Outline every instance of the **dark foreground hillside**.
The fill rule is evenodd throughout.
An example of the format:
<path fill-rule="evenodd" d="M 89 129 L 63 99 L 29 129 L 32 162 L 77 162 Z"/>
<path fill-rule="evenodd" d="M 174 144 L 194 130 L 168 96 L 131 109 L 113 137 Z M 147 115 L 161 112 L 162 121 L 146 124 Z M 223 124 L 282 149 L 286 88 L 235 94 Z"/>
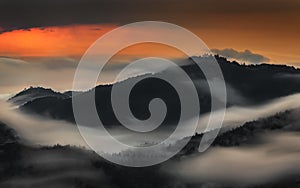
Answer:
<path fill-rule="evenodd" d="M 172 159 L 162 164 L 150 167 L 140 168 L 132 168 L 119 166 L 106 161 L 91 151 L 76 147 L 59 145 L 47 147 L 37 146 L 27 146 L 22 144 L 14 131 L 8 128 L 5 124 L 1 123 L 0 126 L 0 187 L 31 187 L 82 187 L 86 188 L 101 187 L 184 187 L 216 187 L 220 188 L 227 187 L 235 187 L 280 188 L 284 187 L 295 188 L 300 186 L 300 174 L 295 174 L 288 176 L 279 177 L 275 180 L 257 185 L 237 184 L 233 182 L 187 182 L 182 180 L 178 177 L 166 172 L 166 167 L 173 168 L 169 165 L 173 163 L 176 164 L 190 156 L 197 156 L 201 158 L 201 154 L 196 152 L 202 135 L 194 136 L 184 150 Z M 298 120 L 295 116 L 300 111 L 289 111 L 277 114 L 271 117 L 247 123 L 240 127 L 224 133 L 218 136 L 211 148 L 220 148 L 252 147 L 259 146 L 262 142 L 261 137 L 272 133 L 285 132 L 293 132 L 297 133 L 299 131 Z M 173 171 L 172 168 L 167 170 Z M 300 152 L 296 149 L 295 152 Z"/>

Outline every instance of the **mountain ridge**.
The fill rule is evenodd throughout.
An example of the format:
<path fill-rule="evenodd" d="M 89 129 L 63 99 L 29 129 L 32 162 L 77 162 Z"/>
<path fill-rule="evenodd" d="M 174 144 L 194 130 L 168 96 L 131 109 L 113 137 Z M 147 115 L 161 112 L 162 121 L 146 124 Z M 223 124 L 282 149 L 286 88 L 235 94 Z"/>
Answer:
<path fill-rule="evenodd" d="M 228 94 L 227 106 L 237 105 L 239 106 L 260 104 L 276 98 L 300 92 L 298 75 L 300 75 L 300 70 L 290 66 L 282 65 L 271 65 L 267 64 L 255 65 L 242 65 L 235 62 L 231 62 L 224 58 L 216 55 L 215 57 L 223 72 L 223 75 L 227 86 Z M 171 86 L 159 80 L 151 78 L 146 78 L 139 82 L 133 89 L 130 96 L 130 107 L 134 115 L 139 119 L 147 119 L 150 114 L 148 109 L 148 105 L 151 99 L 156 98 L 161 98 L 166 102 L 168 109 L 168 113 L 164 124 L 175 124 L 179 120 L 175 118 L 180 114 L 180 102 L 177 94 Z M 72 109 L 72 99 L 69 94 L 67 98 L 63 98 L 47 97 L 35 99 L 25 104 L 20 106 L 21 110 L 29 113 L 33 113 L 52 118 L 66 120 L 71 122 L 75 122 Z M 100 118 L 104 124 L 109 126 L 114 125 L 120 125 L 120 123 L 116 118 L 112 109 L 110 97 L 113 84 L 99 85 L 92 89 L 79 94 L 86 94 L 94 89 L 96 96 L 96 103 Z M 181 65 L 182 69 L 191 77 L 195 85 L 198 85 L 197 90 L 200 103 L 201 113 L 205 113 L 210 111 L 210 101 L 211 101 L 208 83 L 203 73 L 197 65 L 193 64 L 192 58 L 188 59 L 191 64 Z M 129 78 L 123 81 L 114 84 L 123 84 L 125 87 L 127 83 L 135 79 L 139 79 L 144 76 L 139 76 L 135 78 Z M 197 57 L 205 59 L 210 57 Z"/>
<path fill-rule="evenodd" d="M 55 91 L 50 88 L 46 88 L 38 86 L 38 87 L 29 86 L 31 87 L 27 88 L 26 88 L 22 91 L 18 93 L 12 97 L 8 99 L 8 102 L 10 102 L 16 105 L 23 105 L 30 101 L 32 101 L 39 98 L 50 97 L 48 96 L 59 98 L 67 98 L 68 96 L 62 93 Z"/>

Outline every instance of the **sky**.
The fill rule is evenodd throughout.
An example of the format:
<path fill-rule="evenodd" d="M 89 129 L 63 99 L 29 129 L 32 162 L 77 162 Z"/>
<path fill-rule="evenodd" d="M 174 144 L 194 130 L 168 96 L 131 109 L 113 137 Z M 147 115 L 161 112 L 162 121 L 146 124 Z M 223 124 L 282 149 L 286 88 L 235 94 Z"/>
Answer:
<path fill-rule="evenodd" d="M 163 1 L 155 0 L 124 1 L 120 0 L 76 0 L 72 1 L 46 0 L 42 1 L 30 0 L 25 1 L 9 0 L 1 0 L 0 5 L 0 98 L 16 92 L 31 85 L 40 85 L 53 88 L 60 91 L 70 89 L 75 69 L 80 58 L 91 44 L 97 39 L 115 28 L 132 22 L 149 20 L 170 22 L 186 28 L 193 32 L 205 42 L 212 52 L 243 62 L 252 63 L 265 63 L 284 64 L 296 66 L 300 66 L 300 36 L 300 1 L 296 0 L 247 0 L 243 1 L 237 0 L 218 1 L 214 0 L 167 0 Z M 145 44 L 131 47 L 120 52 L 115 62 L 122 66 L 129 57 L 134 58 L 148 56 L 181 57 L 180 52 L 169 47 Z"/>

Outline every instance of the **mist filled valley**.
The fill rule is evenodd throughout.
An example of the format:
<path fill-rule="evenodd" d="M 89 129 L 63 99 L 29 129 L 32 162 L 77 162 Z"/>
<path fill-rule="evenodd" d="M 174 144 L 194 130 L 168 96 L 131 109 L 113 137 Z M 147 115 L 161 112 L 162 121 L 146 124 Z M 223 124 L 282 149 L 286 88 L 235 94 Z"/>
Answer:
<path fill-rule="evenodd" d="M 132 187 L 299 187 L 300 178 L 300 171 L 295 167 L 300 165 L 299 135 L 300 125 L 299 113 L 300 109 L 298 89 L 300 70 L 291 67 L 272 65 L 241 65 L 235 62 L 229 62 L 225 58 L 217 56 L 218 62 L 222 68 L 227 87 L 227 108 L 222 127 L 218 135 L 209 149 L 203 152 L 198 151 L 201 142 L 210 142 L 202 139 L 204 134 L 215 129 L 207 130 L 205 126 L 210 114 L 213 121 L 219 117 L 219 109 L 209 113 L 208 104 L 212 97 L 209 93 L 207 81 L 203 79 L 203 75 L 195 70 L 192 65 L 186 64 L 183 68 L 192 75 L 197 89 L 201 105 L 200 118 L 198 122 L 197 131 L 194 135 L 187 135 L 178 140 L 174 140 L 154 153 L 139 153 L 107 145 L 106 151 L 101 151 L 105 155 L 134 164 L 137 159 L 151 160 L 156 157 L 162 156 L 176 149 L 182 141 L 190 139 L 185 147 L 170 159 L 154 166 L 137 168 L 120 166 L 106 160 L 93 151 L 83 138 L 74 122 L 71 99 L 79 95 L 84 95 L 91 91 L 72 92 L 62 93 L 40 87 L 31 87 L 20 92 L 6 101 L 1 101 L 0 119 L 1 123 L 0 128 L 1 187 Z M 161 139 L 165 139 L 174 128 L 178 111 L 178 103 L 176 95 L 168 94 L 168 87 L 158 87 L 167 89 L 155 90 L 154 86 L 159 85 L 156 80 L 149 79 L 145 84 L 133 91 L 131 101 L 133 113 L 138 117 L 143 118 L 147 117 L 147 101 L 154 96 L 166 99 L 166 104 L 170 106 L 163 124 L 164 128 L 156 130 L 147 135 L 124 129 L 112 114 L 111 104 L 107 102 L 110 95 L 110 85 L 96 87 L 96 102 L 99 114 L 108 130 L 118 140 L 133 145 L 137 144 L 154 145 Z M 96 135 L 96 127 L 85 125 L 88 134 L 100 143 L 108 143 L 105 136 Z M 137 78 L 129 78 L 117 84 L 127 84 L 128 80 Z M 149 86 L 154 92 L 148 93 Z M 106 106 L 103 117 L 102 109 Z M 243 72 L 243 78 L 239 75 Z"/>
<path fill-rule="evenodd" d="M 0 188 L 300 188 L 300 50 L 300 0 L 228 0 L 224 1 L 208 0 L 73 0 L 69 1 L 49 0 L 0 0 Z"/>

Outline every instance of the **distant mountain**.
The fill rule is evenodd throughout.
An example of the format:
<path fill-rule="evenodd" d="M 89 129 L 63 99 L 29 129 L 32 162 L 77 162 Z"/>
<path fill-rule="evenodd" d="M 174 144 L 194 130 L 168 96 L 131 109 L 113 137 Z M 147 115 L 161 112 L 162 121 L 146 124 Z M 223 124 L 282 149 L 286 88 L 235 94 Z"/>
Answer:
<path fill-rule="evenodd" d="M 219 56 L 215 56 L 216 59 L 223 72 L 223 74 L 227 87 L 228 106 L 237 105 L 241 106 L 246 105 L 263 103 L 276 98 L 300 92 L 300 70 L 293 67 L 282 65 L 271 65 L 267 64 L 251 65 L 242 65 L 235 62 L 230 62 L 225 58 Z M 147 119 L 150 115 L 148 108 L 149 101 L 154 98 L 162 98 L 167 105 L 168 111 L 166 118 L 163 124 L 176 124 L 180 115 L 180 101 L 178 95 L 172 86 L 165 81 L 155 78 L 146 78 L 135 85 L 131 92 L 129 101 L 132 112 L 138 119 Z M 72 107 L 72 97 L 65 97 L 62 93 L 62 97 L 53 96 L 41 97 L 31 100 L 19 108 L 24 111 L 38 114 L 52 118 L 66 120 L 74 123 Z M 204 75 L 199 67 L 189 57 L 184 65 L 181 65 L 182 69 L 190 76 L 197 88 L 201 109 L 201 113 L 205 113 L 210 111 L 211 98 L 208 85 Z M 111 105 L 111 90 L 113 85 L 101 85 L 94 88 L 96 95 L 95 99 L 100 118 L 104 125 L 111 126 L 120 124 L 116 118 Z M 125 87 L 130 83 L 143 76 L 136 78 L 130 78 L 124 81 L 115 84 Z M 172 74 L 172 70 L 168 69 L 155 74 L 158 75 L 168 73 Z M 209 56 L 207 57 L 197 57 L 205 63 L 209 63 Z M 77 94 L 79 95 L 87 95 L 90 91 Z M 175 80 L 179 84 L 186 84 L 180 80 Z"/>
<path fill-rule="evenodd" d="M 19 105 L 23 105 L 28 102 L 37 99 L 47 97 L 54 97 L 58 99 L 65 99 L 69 97 L 68 95 L 53 91 L 52 89 L 48 89 L 41 87 L 31 87 L 27 89 L 25 87 L 25 89 L 9 99 L 8 101 L 14 104 Z"/>

